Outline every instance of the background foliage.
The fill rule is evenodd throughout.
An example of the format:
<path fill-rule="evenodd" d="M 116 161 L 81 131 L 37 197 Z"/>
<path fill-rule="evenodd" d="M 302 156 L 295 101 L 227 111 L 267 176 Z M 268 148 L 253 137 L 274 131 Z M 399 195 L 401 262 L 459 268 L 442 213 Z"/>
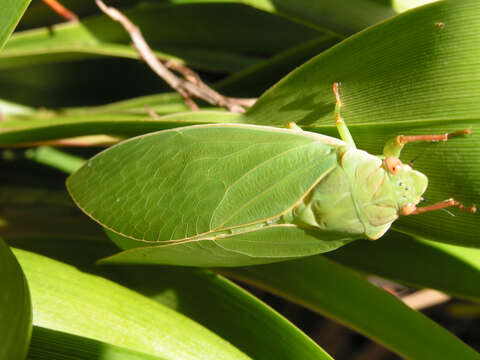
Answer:
<path fill-rule="evenodd" d="M 438 133 L 472 127 L 473 135 L 444 143 L 410 145 L 403 154 L 405 160 L 415 159 L 415 167 L 429 176 L 430 185 L 425 197 L 430 203 L 454 196 L 467 204 L 480 203 L 480 149 L 479 26 L 480 4 L 473 0 L 447 0 L 413 8 L 429 1 L 341 0 L 335 2 L 275 0 L 215 1 L 188 0 L 150 1 L 119 0 L 114 3 L 140 27 L 146 39 L 160 57 L 197 69 L 203 79 L 227 96 L 261 97 L 254 107 L 242 116 L 200 103 L 201 111 L 193 113 L 138 57 L 123 29 L 97 9 L 93 2 L 71 1 L 67 4 L 80 18 L 79 22 L 64 23 L 42 3 L 33 1 L 20 22 L 28 1 L 8 0 L 2 3 L 0 38 L 0 146 L 0 234 L 13 250 L 0 243 L 0 334 L 16 334 L 0 351 L 0 359 L 101 359 L 272 358 L 331 359 L 327 353 L 281 315 L 227 278 L 239 279 L 286 298 L 333 319 L 377 341 L 404 358 L 417 359 L 444 358 L 479 359 L 478 353 L 439 325 L 366 280 L 367 275 L 376 275 L 418 288 L 431 288 L 478 303 L 480 274 L 479 223 L 475 215 L 454 211 L 455 216 L 440 212 L 399 220 L 387 236 L 375 242 L 358 241 L 330 253 L 296 261 L 243 268 L 209 269 L 127 265 L 97 266 L 96 261 L 119 251 L 97 224 L 84 216 L 71 201 L 63 185 L 66 177 L 102 148 L 98 145 L 158 130 L 194 124 L 233 122 L 283 127 L 287 121 L 295 121 L 304 129 L 334 136 L 332 82 L 341 81 L 345 117 L 359 148 L 378 154 L 386 140 L 396 134 Z M 48 141 L 88 135 L 79 140 L 83 147 L 50 148 Z"/>

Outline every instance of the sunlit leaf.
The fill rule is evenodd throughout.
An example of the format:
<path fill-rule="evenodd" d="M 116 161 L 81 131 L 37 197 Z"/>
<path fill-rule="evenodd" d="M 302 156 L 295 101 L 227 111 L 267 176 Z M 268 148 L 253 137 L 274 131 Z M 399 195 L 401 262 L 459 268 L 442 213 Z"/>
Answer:
<path fill-rule="evenodd" d="M 82 272 L 68 265 L 27 251 L 16 249 L 15 253 L 29 282 L 32 295 L 34 325 L 85 337 L 153 355 L 173 359 L 203 358 L 208 359 L 245 359 L 247 356 L 219 337 L 193 321 L 172 310 L 137 293 L 103 278 Z"/>
<path fill-rule="evenodd" d="M 29 360 L 58 359 L 95 360 L 157 360 L 168 359 L 165 357 L 158 357 L 143 353 L 141 353 L 100 341 L 63 332 L 36 326 L 33 330 L 32 339 L 27 359 Z"/>
<path fill-rule="evenodd" d="M 9 248 L 1 238 L 0 241 L 0 337 L 1 341 L 0 352 L 0 360 L 21 360 L 25 359 L 30 340 L 32 328 L 32 308 L 28 286 L 23 273 L 17 261 Z"/>
<path fill-rule="evenodd" d="M 321 256 L 275 264 L 254 266 L 245 268 L 236 268 L 224 269 L 220 271 L 294 301 L 315 311 L 328 316 L 368 336 L 408 359 L 480 359 L 480 355 L 447 331 L 423 315 L 408 307 L 390 294 L 372 285 L 356 273 Z"/>
<path fill-rule="evenodd" d="M 181 60 L 195 66 L 218 71 L 236 71 L 257 62 L 266 54 L 281 51 L 322 34 L 321 32 L 291 21 L 245 6 L 234 4 L 193 4 L 181 6 L 171 6 L 163 4 L 144 3 L 123 11 L 133 22 L 140 25 L 143 35 L 153 49 L 161 51 L 157 54 L 163 58 Z M 72 22 L 51 27 L 21 32 L 15 35 L 0 55 L 0 70 L 45 63 L 69 61 L 95 57 L 111 56 L 139 59 L 137 51 L 131 47 L 129 36 L 121 26 L 105 15 L 101 15 L 84 19 L 80 22 Z M 280 31 L 285 34 L 281 37 L 274 35 Z M 223 32 L 217 32 L 217 28 L 222 28 Z"/>
<path fill-rule="evenodd" d="M 25 10 L 29 4 L 31 0 L 3 0 L 2 3 L 2 14 L 1 12 L 2 25 L 0 28 L 0 50 L 2 49 L 11 34 L 14 30 Z"/>

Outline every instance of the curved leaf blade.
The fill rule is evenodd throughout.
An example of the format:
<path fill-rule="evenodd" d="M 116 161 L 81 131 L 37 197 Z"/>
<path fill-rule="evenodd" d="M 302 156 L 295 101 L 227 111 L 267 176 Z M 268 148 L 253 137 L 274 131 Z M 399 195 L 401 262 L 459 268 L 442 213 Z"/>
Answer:
<path fill-rule="evenodd" d="M 351 34 L 396 14 L 390 7 L 383 4 L 368 0 L 343 0 L 334 2 L 301 0 L 294 1 L 288 0 L 227 0 L 228 2 L 243 3 L 263 10 L 282 15 L 300 22 L 322 29 L 327 29 L 343 34 Z M 171 0 L 172 2 L 181 4 L 188 3 L 196 3 L 209 2 L 212 0 Z"/>
<path fill-rule="evenodd" d="M 266 54 L 284 50 L 301 42 L 322 35 L 319 31 L 283 18 L 239 4 L 188 4 L 181 6 L 174 6 L 166 4 L 143 3 L 123 11 L 140 28 L 145 38 L 152 48 L 160 50 L 159 56 L 216 71 L 236 71 L 259 61 Z M 88 58 L 109 56 L 139 59 L 138 53 L 130 46 L 130 38 L 123 28 L 105 15 L 86 18 L 81 21 L 21 32 L 15 35 L 0 55 L 0 70 L 29 66 L 37 64 L 78 60 Z M 274 36 L 280 31 L 285 32 L 283 37 Z"/>
<path fill-rule="evenodd" d="M 31 335 L 32 327 L 32 309 L 29 291 L 27 283 L 23 273 L 17 261 L 9 248 L 1 238 L 0 241 L 0 337 L 1 341 L 0 352 L 0 360 L 21 360 L 25 359 L 27 353 Z"/>
<path fill-rule="evenodd" d="M 243 115 L 226 112 L 205 110 L 196 112 L 182 112 L 167 115 L 154 119 L 146 113 L 135 113 L 122 112 L 83 114 L 85 113 L 60 116 L 54 116 L 46 119 L 41 116 L 24 118 L 12 118 L 0 124 L 0 144 L 14 144 L 55 139 L 102 133 L 107 134 L 112 132 L 123 135 L 133 136 L 168 128 L 211 123 L 244 123 Z"/>
<path fill-rule="evenodd" d="M 478 286 L 480 282 L 480 250 L 464 247 L 449 245 L 426 240 L 416 239 L 396 232 L 392 232 L 375 243 L 364 241 L 358 241 L 337 251 L 326 254 L 327 257 L 348 267 L 364 272 L 376 275 L 416 287 L 433 288 L 455 296 L 461 297 L 475 301 L 480 301 L 480 290 Z"/>
<path fill-rule="evenodd" d="M 16 249 L 15 253 L 30 283 L 34 313 L 33 319 L 34 325 L 82 336 L 156 356 L 172 359 L 196 359 L 200 358 L 233 359 L 247 359 L 247 356 L 219 337 L 193 321 L 141 295 L 103 278 L 81 272 L 73 267 L 30 252 Z M 111 331 L 113 325 L 116 331 Z"/>
<path fill-rule="evenodd" d="M 350 37 L 311 60 L 290 74 L 265 93 L 247 114 L 250 121 L 281 126 L 287 121 L 294 121 L 299 125 L 314 128 L 325 126 L 334 127 L 332 122 L 335 99 L 332 93 L 332 83 L 341 81 L 342 114 L 349 125 L 367 125 L 373 123 L 407 125 L 411 122 L 428 122 L 453 120 L 466 121 L 477 118 L 480 113 L 478 83 L 471 76 L 477 73 L 478 39 L 474 30 L 480 28 L 476 20 L 480 6 L 476 1 L 468 0 L 460 2 L 447 0 L 421 7 L 395 17 Z M 391 41 L 381 41 L 386 34 L 391 34 Z M 277 117 L 269 120 L 268 115 L 279 112 Z"/>
<path fill-rule="evenodd" d="M 168 359 L 165 357 L 158 357 L 143 353 L 141 353 L 100 341 L 63 332 L 36 326 L 33 329 L 32 339 L 27 360 L 56 359 L 96 360 L 157 360 Z"/>
<path fill-rule="evenodd" d="M 114 266 L 115 278 L 141 292 L 150 294 L 152 298 L 182 313 L 205 326 L 229 341 L 254 359 L 275 359 L 288 358 L 328 360 L 332 358 L 308 337 L 282 316 L 246 291 L 224 277 L 203 269 L 195 269 L 172 267 L 146 266 Z"/>
<path fill-rule="evenodd" d="M 26 9 L 30 2 L 30 0 L 5 0 L 2 4 L 2 25 L 0 28 L 0 50 L 3 48 L 9 37 L 14 30 L 19 21 Z"/>
<path fill-rule="evenodd" d="M 330 317 L 375 340 L 408 359 L 480 359 L 480 355 L 450 333 L 423 315 L 411 309 L 390 294 L 372 285 L 355 272 L 321 256 L 280 263 L 242 268 L 222 269 L 218 271 L 255 285 L 289 299 L 315 311 Z"/>
<path fill-rule="evenodd" d="M 275 358 L 330 359 L 329 355 L 291 323 L 277 312 L 229 280 L 208 270 L 165 266 L 94 266 L 94 261 L 118 250 L 103 234 L 97 225 L 98 233 L 92 233 L 88 230 L 94 223 L 83 216 L 74 222 L 67 220 L 75 206 L 66 193 L 59 190 L 35 193 L 25 196 L 25 192 L 8 190 L 14 200 L 23 195 L 25 202 L 22 212 L 17 209 L 15 218 L 23 225 L 28 224 L 29 229 L 36 235 L 15 232 L 6 238 L 12 246 L 35 252 L 75 266 L 89 272 L 103 276 L 153 299 L 167 306 L 206 327 L 254 359 Z M 59 224 L 65 224 L 68 230 L 56 229 L 57 233 L 50 235 Z M 40 218 L 42 228 L 27 220 Z M 1 206 L 8 209 L 6 202 L 2 201 Z M 46 207 L 50 216 L 44 216 Z M 72 233 L 77 235 L 72 239 Z M 50 203 L 56 199 L 55 204 Z M 9 223 L 11 218 L 7 217 Z"/>
<path fill-rule="evenodd" d="M 100 275 L 138 292 L 184 315 L 209 329 L 254 359 L 296 357 L 303 359 L 332 359 L 329 355 L 290 322 L 263 302 L 224 277 L 207 270 L 166 266 L 93 266 L 94 261 L 114 251 L 114 245 L 107 239 L 90 240 L 92 238 L 73 239 L 68 235 L 47 237 L 25 236 L 9 239 L 10 245 L 39 253 L 81 268 L 85 271 Z M 46 338 L 51 330 L 42 329 L 46 334 L 37 332 L 39 328 L 35 326 L 32 343 L 33 348 L 39 343 L 40 351 L 44 348 L 43 343 L 48 344 Z M 75 226 L 69 226 L 75 231 L 87 222 L 83 221 Z M 73 335 L 65 334 L 67 338 Z"/>

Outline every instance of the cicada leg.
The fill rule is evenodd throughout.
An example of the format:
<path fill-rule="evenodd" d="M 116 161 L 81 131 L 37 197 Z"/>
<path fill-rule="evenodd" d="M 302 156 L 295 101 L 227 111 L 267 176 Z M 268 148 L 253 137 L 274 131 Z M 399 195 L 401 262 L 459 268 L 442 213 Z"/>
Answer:
<path fill-rule="evenodd" d="M 293 130 L 302 131 L 304 130 L 300 127 L 294 122 L 288 122 L 286 125 L 287 128 Z"/>
<path fill-rule="evenodd" d="M 338 88 L 339 88 L 340 83 L 336 82 L 333 85 L 333 90 L 336 99 L 336 103 L 334 112 L 335 116 L 335 122 L 340 136 L 342 140 L 351 146 L 356 148 L 355 143 L 345 122 L 340 113 L 342 105 Z"/>
<path fill-rule="evenodd" d="M 470 207 L 465 206 L 456 200 L 451 198 L 434 204 L 422 207 L 417 207 L 412 204 L 407 205 L 402 208 L 402 215 L 415 215 L 433 211 L 443 209 L 449 207 L 456 207 L 462 210 L 467 212 L 474 213 L 477 211 L 477 207 L 474 205 Z"/>
<path fill-rule="evenodd" d="M 471 129 L 464 129 L 456 132 L 440 134 L 430 135 L 409 135 L 411 136 L 400 135 L 392 139 L 387 142 L 384 148 L 383 153 L 385 157 L 394 157 L 398 158 L 405 144 L 412 142 L 433 142 L 446 141 L 452 137 L 460 135 L 469 135 L 472 133 Z"/>
<path fill-rule="evenodd" d="M 78 19 L 77 15 L 75 14 L 57 1 L 58 0 L 43 0 L 44 3 L 60 16 L 65 19 L 69 21 L 79 20 Z"/>

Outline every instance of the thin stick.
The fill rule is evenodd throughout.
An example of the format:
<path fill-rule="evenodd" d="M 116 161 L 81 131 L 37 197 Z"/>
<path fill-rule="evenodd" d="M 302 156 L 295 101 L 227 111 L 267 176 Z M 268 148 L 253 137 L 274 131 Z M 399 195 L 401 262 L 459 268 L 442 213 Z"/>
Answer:
<path fill-rule="evenodd" d="M 84 136 L 61 139 L 53 140 L 40 141 L 24 143 L 9 144 L 8 147 L 18 148 L 40 146 L 52 146 L 75 147 L 92 147 L 96 146 L 101 147 L 106 147 L 118 143 L 123 139 L 121 137 L 117 137 L 106 135 L 87 135 L 89 136 Z M 0 148 L 3 147 L 1 144 Z"/>
<path fill-rule="evenodd" d="M 168 85 L 181 94 L 188 106 L 193 110 L 198 110 L 198 106 L 193 102 L 192 97 L 201 99 L 213 105 L 224 107 L 232 112 L 239 113 L 245 112 L 245 107 L 251 107 L 256 101 L 256 99 L 250 98 L 232 98 L 223 96 L 204 83 L 196 73 L 192 70 L 180 65 L 172 65 L 172 61 L 163 63 L 158 59 L 144 39 L 139 28 L 132 23 L 128 18 L 115 8 L 106 6 L 101 0 L 96 0 L 96 3 L 104 13 L 114 20 L 120 23 L 129 34 L 135 47 L 139 54 L 154 72 L 168 83 Z M 180 78 L 168 69 L 169 66 L 183 75 L 184 79 Z"/>
<path fill-rule="evenodd" d="M 434 290 L 428 289 L 424 289 L 416 292 L 412 294 L 407 295 L 401 298 L 404 303 L 410 307 L 416 310 L 420 310 L 440 304 L 449 301 L 451 297 L 441 292 Z"/>
<path fill-rule="evenodd" d="M 65 19 L 69 21 L 74 21 L 78 20 L 78 19 L 77 15 L 69 10 L 61 4 L 55 0 L 42 0 L 44 3 L 60 16 Z"/>
<path fill-rule="evenodd" d="M 154 119 L 158 119 L 159 117 L 159 116 L 150 106 L 146 106 L 145 108 L 148 114 Z"/>

